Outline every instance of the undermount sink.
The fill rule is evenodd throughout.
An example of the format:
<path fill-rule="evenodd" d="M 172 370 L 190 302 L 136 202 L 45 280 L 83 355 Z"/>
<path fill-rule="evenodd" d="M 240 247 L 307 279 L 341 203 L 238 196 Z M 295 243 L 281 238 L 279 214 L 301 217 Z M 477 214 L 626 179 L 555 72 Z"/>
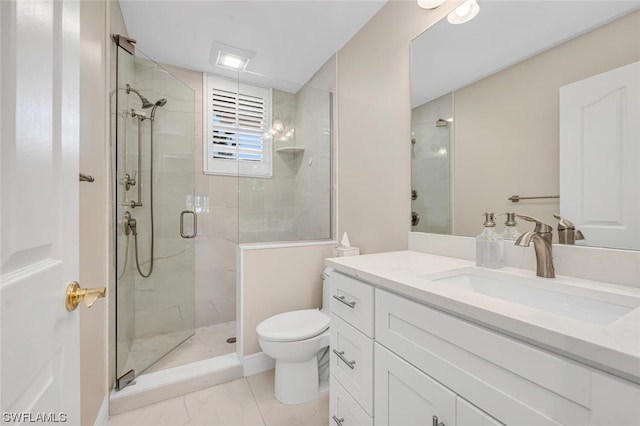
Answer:
<path fill-rule="evenodd" d="M 458 269 L 441 273 L 422 275 L 417 277 L 463 290 L 469 291 L 491 297 L 597 325 L 604 326 L 624 316 L 640 306 L 640 299 L 596 290 L 581 290 L 555 279 L 549 279 L 523 276 L 509 273 L 470 267 Z M 588 297 L 577 293 L 587 293 Z M 557 287 L 557 290 L 548 287 Z"/>

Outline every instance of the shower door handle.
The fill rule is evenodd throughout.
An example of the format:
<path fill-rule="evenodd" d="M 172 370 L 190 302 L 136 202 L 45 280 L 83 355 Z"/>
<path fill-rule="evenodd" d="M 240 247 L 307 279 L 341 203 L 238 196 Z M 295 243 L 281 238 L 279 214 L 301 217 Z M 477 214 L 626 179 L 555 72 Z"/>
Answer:
<path fill-rule="evenodd" d="M 180 213 L 180 234 L 182 238 L 186 238 L 188 239 L 196 237 L 197 233 L 197 215 L 194 211 L 190 210 L 185 210 Z M 185 234 L 184 231 L 184 215 L 189 214 L 193 215 L 193 233 L 191 234 Z"/>

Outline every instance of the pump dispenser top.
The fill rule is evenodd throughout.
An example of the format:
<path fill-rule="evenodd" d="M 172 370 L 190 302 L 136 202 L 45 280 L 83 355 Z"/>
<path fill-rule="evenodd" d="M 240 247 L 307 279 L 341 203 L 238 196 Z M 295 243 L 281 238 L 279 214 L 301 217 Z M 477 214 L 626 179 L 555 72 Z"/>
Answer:
<path fill-rule="evenodd" d="M 485 220 L 483 224 L 484 228 L 481 234 L 476 237 L 476 265 L 481 267 L 494 268 L 502 268 L 504 263 L 504 239 L 495 231 L 495 213 L 491 212 L 484 212 Z"/>
<path fill-rule="evenodd" d="M 504 240 L 511 240 L 516 241 L 521 234 L 516 228 L 517 223 L 515 219 L 517 213 L 513 212 L 508 212 L 504 214 L 507 216 L 507 220 L 505 222 L 505 227 L 501 235 Z"/>

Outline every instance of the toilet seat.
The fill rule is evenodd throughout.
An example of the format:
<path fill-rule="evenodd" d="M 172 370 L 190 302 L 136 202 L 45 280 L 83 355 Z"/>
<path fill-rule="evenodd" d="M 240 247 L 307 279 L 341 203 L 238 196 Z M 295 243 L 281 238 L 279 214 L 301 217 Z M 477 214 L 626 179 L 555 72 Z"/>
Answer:
<path fill-rule="evenodd" d="M 330 317 L 317 309 L 307 309 L 282 313 L 271 317 L 261 322 L 256 328 L 256 330 L 260 338 L 267 341 L 280 342 L 288 342 L 302 340 L 314 337 L 329 329 Z"/>

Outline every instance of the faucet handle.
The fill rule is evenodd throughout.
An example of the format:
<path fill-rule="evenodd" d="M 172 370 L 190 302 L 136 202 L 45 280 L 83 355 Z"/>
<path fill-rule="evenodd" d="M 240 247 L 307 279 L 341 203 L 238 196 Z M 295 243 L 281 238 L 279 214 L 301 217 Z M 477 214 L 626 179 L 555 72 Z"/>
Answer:
<path fill-rule="evenodd" d="M 537 223 L 534 229 L 534 232 L 539 233 L 551 233 L 553 229 L 550 225 L 546 224 L 539 220 L 533 217 L 527 215 L 517 214 L 516 215 L 517 217 L 527 221 L 533 222 Z"/>
<path fill-rule="evenodd" d="M 559 220 L 558 226 L 558 230 L 560 231 L 566 229 L 574 230 L 575 226 L 572 222 L 558 214 L 553 214 L 554 217 Z"/>

